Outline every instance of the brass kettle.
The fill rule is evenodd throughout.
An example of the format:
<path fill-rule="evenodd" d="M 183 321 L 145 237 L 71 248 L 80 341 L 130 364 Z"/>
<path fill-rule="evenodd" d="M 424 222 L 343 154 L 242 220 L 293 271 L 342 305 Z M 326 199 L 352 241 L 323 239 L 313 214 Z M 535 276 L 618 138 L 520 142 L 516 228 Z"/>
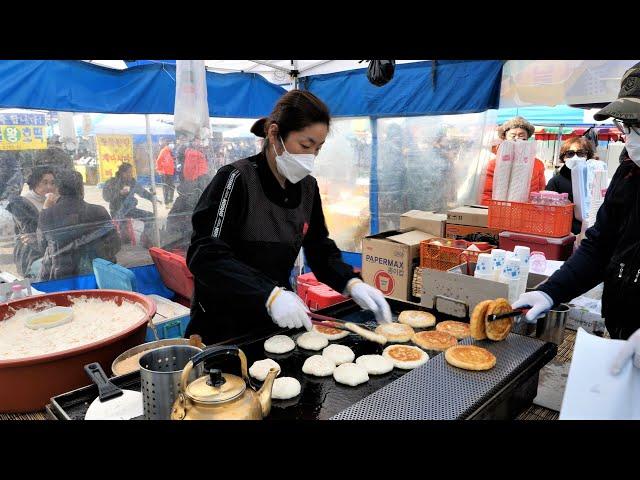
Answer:
<path fill-rule="evenodd" d="M 278 372 L 276 368 L 271 368 L 261 388 L 256 392 L 252 387 L 247 388 L 249 381 L 246 355 L 236 346 L 216 346 L 210 347 L 195 355 L 185 367 L 181 376 L 180 391 L 173 405 L 171 416 L 171 420 L 259 420 L 269 415 L 271 406 L 273 384 Z M 224 373 L 217 369 L 211 369 L 208 374 L 199 378 L 188 384 L 189 375 L 194 367 L 203 362 L 222 355 L 236 355 L 240 358 L 242 378 L 232 374 Z"/>

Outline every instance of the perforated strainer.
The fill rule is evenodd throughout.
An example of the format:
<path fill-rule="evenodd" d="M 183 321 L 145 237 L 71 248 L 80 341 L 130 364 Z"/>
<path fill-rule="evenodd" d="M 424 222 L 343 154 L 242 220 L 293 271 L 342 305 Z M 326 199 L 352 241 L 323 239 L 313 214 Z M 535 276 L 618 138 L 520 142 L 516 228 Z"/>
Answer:
<path fill-rule="evenodd" d="M 202 351 L 200 348 L 187 345 L 173 345 L 152 350 L 141 357 L 139 361 L 140 365 L 141 386 L 143 396 L 144 418 L 150 420 L 169 420 L 173 404 L 180 390 L 180 380 L 183 369 L 194 355 Z M 193 369 L 189 377 L 189 381 L 193 381 L 203 375 L 204 366 L 201 364 Z"/>

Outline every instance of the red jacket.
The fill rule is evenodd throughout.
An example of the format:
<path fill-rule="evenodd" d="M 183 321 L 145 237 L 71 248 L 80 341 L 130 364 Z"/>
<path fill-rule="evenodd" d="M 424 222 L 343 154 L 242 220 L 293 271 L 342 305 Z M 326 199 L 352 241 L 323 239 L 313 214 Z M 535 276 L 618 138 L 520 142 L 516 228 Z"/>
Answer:
<path fill-rule="evenodd" d="M 544 163 L 540 160 L 536 158 L 534 164 L 530 186 L 530 192 L 537 192 L 545 190 L 546 184 Z M 493 180 L 496 163 L 496 159 L 494 157 L 488 164 L 486 172 L 486 177 L 482 195 L 481 204 L 488 206 L 490 201 L 492 198 Z"/>
<path fill-rule="evenodd" d="M 165 175 L 175 175 L 175 164 L 171 149 L 167 146 L 162 148 L 156 161 L 156 170 L 158 174 Z"/>
<path fill-rule="evenodd" d="M 185 152 L 184 168 L 183 173 L 185 180 L 192 181 L 208 173 L 208 167 L 207 160 L 204 154 L 198 150 L 187 148 Z"/>

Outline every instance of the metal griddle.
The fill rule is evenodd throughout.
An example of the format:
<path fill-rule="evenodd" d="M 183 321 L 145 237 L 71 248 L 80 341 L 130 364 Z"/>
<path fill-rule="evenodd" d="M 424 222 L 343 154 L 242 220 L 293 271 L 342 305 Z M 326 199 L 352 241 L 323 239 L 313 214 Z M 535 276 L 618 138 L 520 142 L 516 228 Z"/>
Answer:
<path fill-rule="evenodd" d="M 414 370 L 395 369 L 385 375 L 371 375 L 367 383 L 354 387 L 338 384 L 332 376 L 321 378 L 303 374 L 302 366 L 307 357 L 321 353 L 297 348 L 288 354 L 270 354 L 263 350 L 264 340 L 277 333 L 291 335 L 294 339 L 304 331 L 293 333 L 288 330 L 266 330 L 227 342 L 238 345 L 246 355 L 250 366 L 256 360 L 270 358 L 278 362 L 283 370 L 280 376 L 297 377 L 303 389 L 299 396 L 289 400 L 274 400 L 268 420 L 381 419 L 420 419 L 513 418 L 531 403 L 536 394 L 539 370 L 556 355 L 557 347 L 553 344 L 514 334 L 501 342 L 462 340 L 462 344 L 477 344 L 493 352 L 498 357 L 496 367 L 486 372 L 469 372 L 447 365 L 442 352 L 427 351 L 431 359 L 424 365 Z M 49 409 L 58 419 L 83 419 L 87 408 L 97 395 L 97 388 L 93 385 L 53 398 Z M 377 324 L 371 312 L 361 310 L 352 300 L 321 310 L 317 313 L 375 328 Z M 357 356 L 367 354 L 380 354 L 385 347 L 365 340 L 353 333 L 346 338 L 331 342 L 349 346 Z M 111 380 L 121 388 L 140 389 L 140 372 L 134 372 Z M 394 321 L 402 310 L 431 310 L 415 304 L 389 299 Z M 228 358 L 215 363 L 215 367 L 239 375 L 238 359 Z M 450 319 L 464 320 L 433 312 L 438 321 Z M 252 379 L 252 385 L 258 389 L 262 383 Z"/>

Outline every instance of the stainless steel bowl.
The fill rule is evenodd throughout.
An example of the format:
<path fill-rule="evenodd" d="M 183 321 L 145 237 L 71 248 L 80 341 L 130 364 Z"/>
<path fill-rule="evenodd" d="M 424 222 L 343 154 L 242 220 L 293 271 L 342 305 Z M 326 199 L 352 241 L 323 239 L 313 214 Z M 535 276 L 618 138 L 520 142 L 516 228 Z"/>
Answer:
<path fill-rule="evenodd" d="M 193 339 L 179 338 L 173 339 L 166 339 L 149 342 L 136 346 L 127 350 L 114 359 L 111 365 L 111 371 L 113 376 L 119 376 L 116 372 L 116 366 L 123 361 L 137 354 L 168 346 L 179 345 L 190 345 L 198 347 L 202 349 L 206 346 L 199 341 Z"/>

